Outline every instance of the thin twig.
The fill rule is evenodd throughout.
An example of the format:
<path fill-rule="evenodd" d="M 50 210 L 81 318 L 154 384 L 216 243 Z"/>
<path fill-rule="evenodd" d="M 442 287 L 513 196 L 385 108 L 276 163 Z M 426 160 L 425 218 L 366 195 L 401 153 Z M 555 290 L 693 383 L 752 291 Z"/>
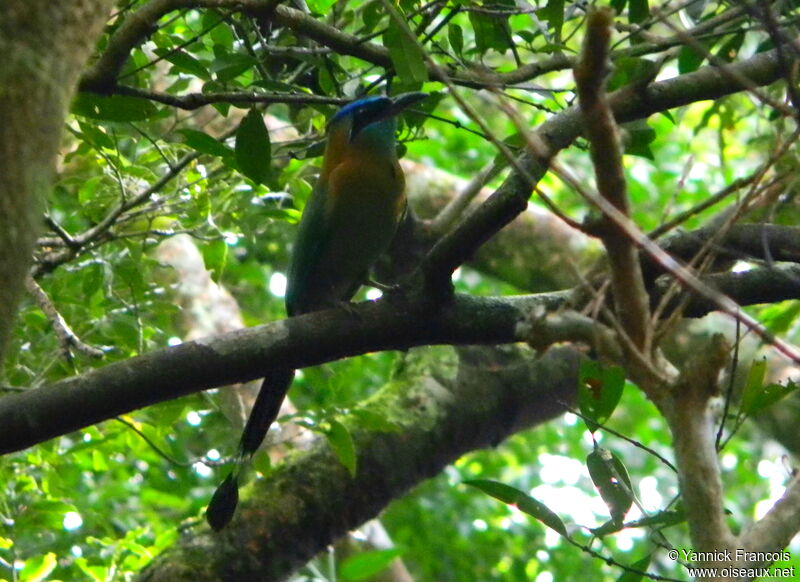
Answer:
<path fill-rule="evenodd" d="M 104 354 L 103 350 L 94 347 L 82 341 L 65 320 L 46 293 L 32 277 L 28 276 L 26 280 L 26 287 L 36 301 L 38 306 L 49 320 L 59 342 L 63 356 L 68 361 L 72 362 L 72 349 L 93 358 L 102 358 Z"/>

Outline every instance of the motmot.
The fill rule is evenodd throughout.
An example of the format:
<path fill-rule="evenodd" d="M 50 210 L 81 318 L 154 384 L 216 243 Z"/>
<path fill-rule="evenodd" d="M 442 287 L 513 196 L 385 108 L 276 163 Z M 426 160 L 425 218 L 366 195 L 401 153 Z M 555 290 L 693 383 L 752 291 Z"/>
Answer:
<path fill-rule="evenodd" d="M 367 278 L 378 258 L 388 250 L 406 210 L 405 178 L 397 157 L 396 116 L 426 97 L 427 93 L 413 92 L 392 97 L 374 96 L 352 102 L 337 112 L 328 125 L 327 140 L 321 172 L 303 211 L 289 265 L 285 301 L 286 311 L 290 317 L 337 306 L 350 300 Z M 278 414 L 282 402 L 294 376 L 294 369 L 274 369 L 264 380 L 241 437 L 236 465 L 216 491 L 208 507 L 206 517 L 213 530 L 220 530 L 232 519 L 238 500 L 238 483 L 243 464 L 255 453 Z"/>

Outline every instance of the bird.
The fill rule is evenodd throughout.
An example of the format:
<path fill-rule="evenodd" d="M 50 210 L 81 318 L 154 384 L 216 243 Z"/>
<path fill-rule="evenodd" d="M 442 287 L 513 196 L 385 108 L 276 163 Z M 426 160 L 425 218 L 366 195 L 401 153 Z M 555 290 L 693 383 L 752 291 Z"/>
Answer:
<path fill-rule="evenodd" d="M 288 268 L 285 306 L 289 317 L 338 306 L 348 302 L 368 279 L 369 272 L 381 255 L 387 251 L 406 212 L 405 178 L 398 161 L 396 135 L 396 119 L 399 114 L 427 97 L 428 93 L 413 92 L 392 96 L 371 96 L 354 101 L 341 108 L 329 122 L 322 169 L 302 214 Z M 238 502 L 238 488 L 241 469 L 257 450 L 278 414 L 282 402 L 293 380 L 295 371 L 289 368 L 276 368 L 264 380 L 239 441 L 237 460 L 232 470 L 216 490 L 206 511 L 206 520 L 214 531 L 222 530 L 232 519 Z"/>

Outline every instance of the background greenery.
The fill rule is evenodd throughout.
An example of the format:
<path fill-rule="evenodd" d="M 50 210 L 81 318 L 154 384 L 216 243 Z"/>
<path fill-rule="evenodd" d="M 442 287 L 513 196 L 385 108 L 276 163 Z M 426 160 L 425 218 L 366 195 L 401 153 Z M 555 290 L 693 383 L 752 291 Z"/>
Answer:
<path fill-rule="evenodd" d="M 71 107 L 55 185 L 45 203 L 48 228 L 37 248 L 36 281 L 81 341 L 102 351 L 102 360 L 74 348 L 68 355 L 39 303 L 29 296 L 22 307 L 2 379 L 11 387 L 33 387 L 175 343 L 188 332 L 175 295 L 176 275 L 153 254 L 160 242 L 182 232 L 192 236 L 214 281 L 233 294 L 247 326 L 284 317 L 277 276 L 285 271 L 293 231 L 318 169 L 325 124 L 339 104 L 367 91 L 424 89 L 434 95 L 419 111 L 406 116 L 400 132 L 410 159 L 467 180 L 496 158 L 497 150 L 440 83 L 428 80 L 420 50 L 403 35 L 380 1 L 306 1 L 307 16 L 389 49 L 392 67 L 382 68 L 316 43 L 266 17 L 206 8 L 181 8 L 160 18 L 144 44 L 134 46 L 117 80 L 126 90 L 107 96 L 87 82 Z M 223 472 L 217 462 L 232 455 L 238 437 L 213 393 L 194 395 L 144 409 L 0 459 L 0 578 L 7 580 L 127 580 L 198 521 Z M 511 438 L 494 449 L 472 453 L 391 505 L 381 518 L 402 560 L 417 581 L 618 579 L 623 571 L 574 546 L 531 517 L 463 483 L 472 479 L 494 479 L 527 492 L 560 514 L 573 535 L 602 555 L 630 566 L 654 552 L 647 528 L 632 528 L 592 541 L 589 529 L 610 518 L 585 466 L 593 442 L 582 420 L 571 414 Z M 757 169 L 794 127 L 748 94 L 696 103 L 627 127 L 626 165 L 634 221 L 647 232 Z M 518 64 L 576 54 L 582 38 L 583 6 L 551 0 L 519 3 L 501 0 L 487 4 L 401 1 L 397 6 L 439 65 L 474 71 L 512 72 Z M 685 9 L 644 0 L 618 1 L 616 83 L 622 85 L 660 64 L 659 79 L 686 73 L 708 64 L 707 54 L 730 62 L 772 47 L 761 21 L 744 11 L 697 39 L 705 53 L 688 41 L 662 47 L 654 41 L 736 9 L 735 2 L 695 2 Z M 304 371 L 289 395 L 300 411 L 291 419 L 319 434 L 334 415 L 373 394 L 412 355 L 432 365 L 453 354 L 445 348 L 426 352 L 372 354 Z M 730 523 L 741 529 L 780 495 L 787 473 L 783 450 L 754 424 L 745 423 L 722 451 Z M 645 508 L 656 514 L 678 495 L 676 475 L 654 455 L 602 430 L 594 436 L 623 460 Z M 565 64 L 504 92 L 531 129 L 574 102 L 572 74 Z M 608 426 L 671 459 L 669 430 L 652 405 L 630 384 Z M 337 547 L 296 574 L 298 580 L 356 580 L 370 569 Z M 795 224 L 796 145 L 792 145 L 773 167 L 784 193 L 765 211 L 775 223 Z M 462 92 L 494 135 L 519 146 L 514 125 L 487 92 L 465 87 Z M 477 268 L 463 268 L 455 279 L 458 290 L 481 295 L 529 292 Z M 798 307 L 794 301 L 750 310 L 763 323 L 789 341 L 796 340 Z M 540 184 L 563 213 L 579 221 L 587 214 L 586 202 L 550 175 Z M 126 20 L 152 1 L 119 2 L 96 52 L 100 55 Z M 563 154 L 561 161 L 584 177 L 592 174 L 584 143 Z M 660 554 L 640 569 L 682 579 L 681 569 Z M 734 197 L 688 218 L 681 226 L 695 229 L 736 201 Z M 784 2 L 776 15 L 783 25 L 792 27 L 798 16 L 794 2 Z M 683 524 L 664 530 L 674 546 L 689 546 Z M 759 347 L 752 337 L 738 364 L 748 370 Z M 197 109 L 176 106 L 189 93 L 213 102 Z M 276 92 L 289 97 L 265 106 L 258 103 Z M 766 89 L 772 99 L 784 99 L 785 87 Z M 139 197 L 165 176 L 172 177 L 149 195 Z M 380 566 L 394 554 L 370 554 Z M 794 543 L 792 564 L 800 565 L 800 546 Z M 256 96 L 246 103 L 221 94 Z M 565 253 L 561 267 L 578 259 Z M 652 36 L 630 34 L 640 28 Z"/>

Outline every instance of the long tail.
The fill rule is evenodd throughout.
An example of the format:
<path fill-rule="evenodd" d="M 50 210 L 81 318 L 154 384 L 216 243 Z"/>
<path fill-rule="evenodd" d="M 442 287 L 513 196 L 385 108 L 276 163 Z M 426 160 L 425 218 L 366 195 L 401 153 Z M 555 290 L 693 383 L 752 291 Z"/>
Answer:
<path fill-rule="evenodd" d="M 232 520 L 238 501 L 239 478 L 242 470 L 262 443 L 269 428 L 278 415 L 281 405 L 294 377 L 295 370 L 290 369 L 274 370 L 263 382 L 240 439 L 236 464 L 232 470 L 219 486 L 212 497 L 206 512 L 206 519 L 213 530 L 220 531 Z"/>

